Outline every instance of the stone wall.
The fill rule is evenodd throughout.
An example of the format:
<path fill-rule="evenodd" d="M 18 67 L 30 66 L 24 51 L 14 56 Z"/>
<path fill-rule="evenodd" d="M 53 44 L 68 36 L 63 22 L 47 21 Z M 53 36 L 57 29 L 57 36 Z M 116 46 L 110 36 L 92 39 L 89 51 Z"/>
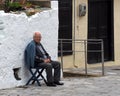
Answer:
<path fill-rule="evenodd" d="M 2 11 L 0 11 L 0 89 L 14 87 L 22 85 L 24 85 L 27 81 L 29 77 L 29 74 L 24 64 L 24 50 L 26 46 L 32 39 L 32 38 L 34 31 L 40 31 L 42 34 L 42 42 L 45 48 L 50 54 L 52 58 L 52 59 L 56 60 L 57 58 L 57 54 L 58 36 L 58 12 L 57 8 L 53 8 L 53 9 L 39 13 L 36 14 L 30 17 L 27 17 L 26 14 L 23 13 L 18 15 L 19 14 L 13 14 L 5 13 Z M 16 80 L 15 76 L 14 75 L 14 71 L 16 71 L 18 75 L 21 80 Z"/>

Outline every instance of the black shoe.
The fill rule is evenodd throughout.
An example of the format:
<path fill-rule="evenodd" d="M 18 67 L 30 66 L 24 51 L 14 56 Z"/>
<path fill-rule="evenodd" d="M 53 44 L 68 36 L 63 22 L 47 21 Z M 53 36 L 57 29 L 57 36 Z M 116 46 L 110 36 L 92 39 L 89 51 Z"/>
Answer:
<path fill-rule="evenodd" d="M 59 85 L 64 85 L 64 83 L 58 82 L 54 82 L 54 84 Z"/>
<path fill-rule="evenodd" d="M 56 84 L 52 83 L 47 83 L 47 86 L 52 87 L 56 87 Z"/>

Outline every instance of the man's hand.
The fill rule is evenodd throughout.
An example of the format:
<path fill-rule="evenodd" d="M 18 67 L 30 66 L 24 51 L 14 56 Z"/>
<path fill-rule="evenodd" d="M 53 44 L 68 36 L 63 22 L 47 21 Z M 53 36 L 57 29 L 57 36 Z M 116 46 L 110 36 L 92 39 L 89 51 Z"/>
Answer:
<path fill-rule="evenodd" d="M 50 59 L 46 59 L 45 58 L 44 63 L 50 63 Z"/>

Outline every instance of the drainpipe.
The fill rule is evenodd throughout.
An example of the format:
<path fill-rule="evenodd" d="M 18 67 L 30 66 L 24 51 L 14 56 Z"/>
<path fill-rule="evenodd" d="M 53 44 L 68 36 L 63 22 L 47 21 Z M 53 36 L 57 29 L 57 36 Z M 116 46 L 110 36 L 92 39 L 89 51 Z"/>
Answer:
<path fill-rule="evenodd" d="M 76 16 L 75 18 L 76 14 L 76 7 L 75 0 L 73 0 L 74 6 L 74 14 L 73 12 L 74 16 L 74 28 L 73 32 L 74 30 L 73 36 L 74 34 L 73 39 L 73 52 L 74 50 L 73 55 L 73 65 L 75 68 L 79 68 L 78 67 L 75 63 L 75 32 L 76 26 L 75 28 L 76 20 Z"/>

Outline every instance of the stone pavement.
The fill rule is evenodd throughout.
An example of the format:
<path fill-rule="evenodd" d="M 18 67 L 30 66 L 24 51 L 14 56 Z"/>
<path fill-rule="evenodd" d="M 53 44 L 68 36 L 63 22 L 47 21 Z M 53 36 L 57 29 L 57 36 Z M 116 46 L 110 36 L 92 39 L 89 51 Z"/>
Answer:
<path fill-rule="evenodd" d="M 0 96 L 120 96 L 120 67 L 111 67 L 105 70 L 107 70 L 107 71 L 105 76 L 101 77 L 91 77 L 87 78 L 83 77 L 68 77 L 63 79 L 63 81 L 65 84 L 64 86 L 50 87 L 46 87 L 43 82 L 41 87 L 39 87 L 35 85 L 30 85 L 28 86 L 15 88 L 7 89 L 0 90 Z"/>

